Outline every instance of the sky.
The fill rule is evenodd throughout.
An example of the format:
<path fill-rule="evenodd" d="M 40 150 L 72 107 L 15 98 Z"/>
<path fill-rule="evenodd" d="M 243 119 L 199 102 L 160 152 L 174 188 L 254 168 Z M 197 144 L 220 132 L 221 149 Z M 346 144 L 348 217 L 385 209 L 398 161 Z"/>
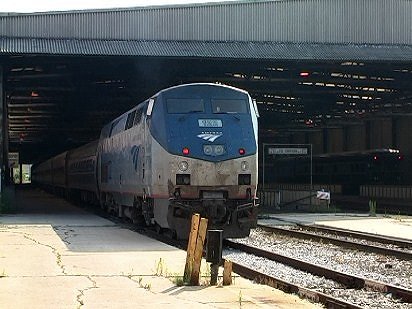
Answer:
<path fill-rule="evenodd" d="M 224 2 L 228 0 L 13 0 L 0 0 L 0 12 L 8 12 L 27 13 L 36 12 L 59 11 L 75 10 L 94 9 L 114 8 L 135 7 L 181 4 L 190 3 Z"/>

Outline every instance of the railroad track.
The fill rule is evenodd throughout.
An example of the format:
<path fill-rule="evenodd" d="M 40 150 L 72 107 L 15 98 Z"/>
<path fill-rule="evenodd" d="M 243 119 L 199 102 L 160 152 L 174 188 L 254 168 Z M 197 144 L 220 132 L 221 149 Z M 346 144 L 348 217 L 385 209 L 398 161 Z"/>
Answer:
<path fill-rule="evenodd" d="M 324 226 L 318 225 L 309 225 L 297 224 L 298 227 L 305 229 L 309 231 L 317 231 L 329 233 L 334 234 L 340 236 L 344 236 L 373 241 L 384 244 L 389 244 L 394 245 L 400 248 L 408 248 L 412 251 L 412 241 L 410 240 L 393 237 L 386 236 L 367 233 L 354 231 L 343 229 Z"/>
<path fill-rule="evenodd" d="M 300 260 L 289 257 L 265 250 L 252 246 L 228 240 L 225 240 L 225 245 L 256 256 L 265 258 L 271 261 L 275 261 L 312 274 L 330 279 L 343 285 L 349 289 L 362 289 L 384 293 L 390 293 L 396 298 L 408 303 L 412 303 L 412 290 L 356 276 L 340 272 Z M 330 301 L 337 304 L 341 301 L 332 297 L 326 298 L 323 293 L 315 298 L 319 301 L 324 299 L 324 304 L 328 305 Z M 234 268 L 235 273 L 238 270 L 243 271 L 248 275 L 250 279 L 255 279 L 250 276 L 250 270 L 246 270 L 244 266 L 236 265 Z M 263 274 L 255 274 L 256 278 L 264 277 L 266 281 L 274 280 L 274 278 L 268 278 L 261 275 Z M 312 297 L 318 293 L 317 291 L 310 291 L 308 296 Z M 292 292 L 296 291 L 296 287 L 286 288 L 291 290 Z M 286 284 L 283 280 L 280 285 L 283 286 Z M 345 304 L 351 306 L 354 304 Z M 352 308 L 358 308 L 357 306 Z"/>
<path fill-rule="evenodd" d="M 258 224 L 258 227 L 268 232 L 286 235 L 289 236 L 299 238 L 325 242 L 348 248 L 372 252 L 385 255 L 392 256 L 410 261 L 412 260 L 412 241 L 407 240 L 375 235 L 370 234 L 320 226 L 297 225 L 298 229 L 294 228 L 287 228 Z"/>
<path fill-rule="evenodd" d="M 265 274 L 259 271 L 254 269 L 232 261 L 233 271 L 243 277 L 254 281 L 257 283 L 264 284 L 283 291 L 289 293 L 296 294 L 301 297 L 318 303 L 324 304 L 326 307 L 331 309 L 336 308 L 361 309 L 362 307 L 349 302 L 347 302 L 327 294 L 311 289 L 305 288 L 296 284 L 280 279 L 270 275 Z"/>
<path fill-rule="evenodd" d="M 327 278 L 329 278 L 341 286 L 336 289 L 370 290 L 368 297 L 377 298 L 388 300 L 389 293 L 405 302 L 410 303 L 408 308 L 412 308 L 412 291 L 404 288 L 400 288 L 392 285 L 357 277 L 349 274 L 344 274 L 328 269 L 298 260 L 276 254 L 260 249 L 227 240 L 225 240 L 225 244 L 247 253 L 266 258 L 270 261 L 277 261 L 286 265 L 290 265 L 296 269 Z M 328 308 L 365 308 L 365 305 L 360 305 L 355 302 L 330 294 L 328 289 L 324 289 L 308 288 L 303 286 L 261 271 L 230 259 L 233 264 L 233 271 L 242 276 L 263 284 L 282 290 L 289 293 L 293 293 L 315 302 L 323 304 Z M 152 230 L 138 228 L 130 224 L 122 222 L 121 224 L 133 229 L 148 236 L 167 243 L 185 250 L 186 242 L 177 241 L 159 234 Z M 401 303 L 401 307 L 389 305 L 385 308 L 404 308 Z M 381 308 L 372 306 L 371 308 Z"/>
<path fill-rule="evenodd" d="M 238 263 L 232 261 L 233 269 L 234 272 L 243 277 L 253 280 L 257 283 L 267 285 L 289 293 L 293 293 L 298 295 L 303 298 L 310 300 L 314 302 L 324 304 L 328 308 L 334 308 L 361 309 L 362 307 L 339 299 L 321 292 L 305 288 L 289 282 L 287 282 L 269 275 L 263 273 Z M 158 233 L 152 229 L 138 229 L 134 228 L 135 231 L 165 243 L 172 246 L 177 247 L 185 251 L 187 246 L 187 241 L 176 240 L 167 235 Z M 122 225 L 130 229 L 133 225 L 127 223 L 121 222 Z M 119 221 L 117 217 L 115 221 Z"/>
<path fill-rule="evenodd" d="M 412 308 L 412 285 L 411 242 L 399 239 L 319 227 L 300 226 L 298 231 L 293 227 L 288 228 L 260 226 L 257 230 L 253 231 L 250 237 L 233 241 L 227 239 L 224 243 L 234 249 L 227 250 L 225 257 L 236 262 L 235 271 L 241 275 L 249 278 L 271 282 L 281 282 L 271 285 L 278 288 L 296 293 L 322 303 L 329 307 L 340 308 L 347 306 L 346 308 Z M 295 281 L 294 277 L 308 278 L 313 275 L 326 278 L 336 283 L 327 282 L 323 287 L 323 280 L 318 283 L 315 278 L 313 284 L 304 279 Z M 264 275 L 257 273 L 251 274 L 255 269 L 263 269 Z M 302 287 L 310 288 L 310 292 L 300 292 Z M 271 275 L 277 277 L 270 279 L 264 276 Z M 348 294 L 353 294 L 352 299 L 348 301 Z M 346 303 L 346 305 L 339 304 L 339 300 Z M 287 271 L 282 270 L 289 267 Z"/>

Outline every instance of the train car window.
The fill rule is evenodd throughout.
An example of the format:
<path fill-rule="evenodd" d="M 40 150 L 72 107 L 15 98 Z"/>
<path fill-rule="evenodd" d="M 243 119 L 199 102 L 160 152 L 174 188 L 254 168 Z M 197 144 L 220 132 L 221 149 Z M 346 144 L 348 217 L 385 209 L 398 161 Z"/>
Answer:
<path fill-rule="evenodd" d="M 136 111 L 135 117 L 134 120 L 134 124 L 133 124 L 134 126 L 138 124 L 139 123 L 140 123 L 142 116 L 144 108 L 142 105 L 141 107 L 139 107 Z"/>
<path fill-rule="evenodd" d="M 202 113 L 205 111 L 203 99 L 167 99 L 166 101 L 167 109 L 168 113 L 172 114 L 193 113 Z"/>
<path fill-rule="evenodd" d="M 127 130 L 133 126 L 135 115 L 136 114 L 136 110 L 135 110 L 131 112 L 130 112 L 127 117 L 126 123 L 125 130 Z"/>
<path fill-rule="evenodd" d="M 247 113 L 247 107 L 246 102 L 245 100 L 227 99 L 213 99 L 211 100 L 212 104 L 212 109 L 213 113 L 240 113 L 244 114 Z"/>

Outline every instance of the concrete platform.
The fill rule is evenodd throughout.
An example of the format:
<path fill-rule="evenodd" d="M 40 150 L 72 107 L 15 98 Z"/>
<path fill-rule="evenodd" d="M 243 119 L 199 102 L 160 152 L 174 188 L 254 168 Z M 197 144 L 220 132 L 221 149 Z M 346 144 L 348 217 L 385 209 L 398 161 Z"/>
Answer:
<path fill-rule="evenodd" d="M 208 280 L 206 262 L 202 263 L 202 285 L 197 287 L 178 287 L 174 278 L 182 275 L 185 263 L 186 252 L 156 241 L 124 228 L 112 222 L 75 207 L 61 199 L 55 198 L 39 191 L 17 191 L 14 199 L 19 213 L 11 215 L 0 215 L 0 308 L 7 308 L 241 308 L 321 308 L 321 305 L 312 304 L 297 297 L 266 286 L 254 284 L 237 276 L 233 285 L 212 287 L 207 285 Z"/>
<path fill-rule="evenodd" d="M 368 233 L 412 240 L 412 216 L 381 215 L 377 214 L 375 218 L 368 214 L 340 213 L 327 214 L 323 213 L 316 214 L 314 213 L 299 213 L 297 214 L 291 213 L 289 214 L 262 214 L 259 223 L 271 225 L 276 224 L 288 224 L 292 223 L 309 224 L 315 224 L 339 228 Z"/>

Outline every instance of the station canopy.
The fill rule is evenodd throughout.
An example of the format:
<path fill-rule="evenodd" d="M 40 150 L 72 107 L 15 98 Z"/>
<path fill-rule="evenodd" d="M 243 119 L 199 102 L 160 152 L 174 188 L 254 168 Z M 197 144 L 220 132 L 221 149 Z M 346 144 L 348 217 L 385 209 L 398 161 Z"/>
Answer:
<path fill-rule="evenodd" d="M 3 71 L 3 89 L 7 112 L 9 151 L 20 152 L 23 162 L 36 162 L 65 150 L 98 138 L 101 126 L 163 88 L 188 82 L 214 82 L 227 84 L 247 90 L 258 103 L 260 114 L 260 141 L 288 141 L 294 132 L 303 132 L 358 124 L 372 118 L 410 115 L 412 108 L 412 34 L 406 29 L 412 29 L 412 2 L 403 0 L 392 1 L 378 0 L 301 0 L 282 1 L 233 2 L 121 9 L 20 14 L 10 13 L 0 15 L 0 61 Z"/>

